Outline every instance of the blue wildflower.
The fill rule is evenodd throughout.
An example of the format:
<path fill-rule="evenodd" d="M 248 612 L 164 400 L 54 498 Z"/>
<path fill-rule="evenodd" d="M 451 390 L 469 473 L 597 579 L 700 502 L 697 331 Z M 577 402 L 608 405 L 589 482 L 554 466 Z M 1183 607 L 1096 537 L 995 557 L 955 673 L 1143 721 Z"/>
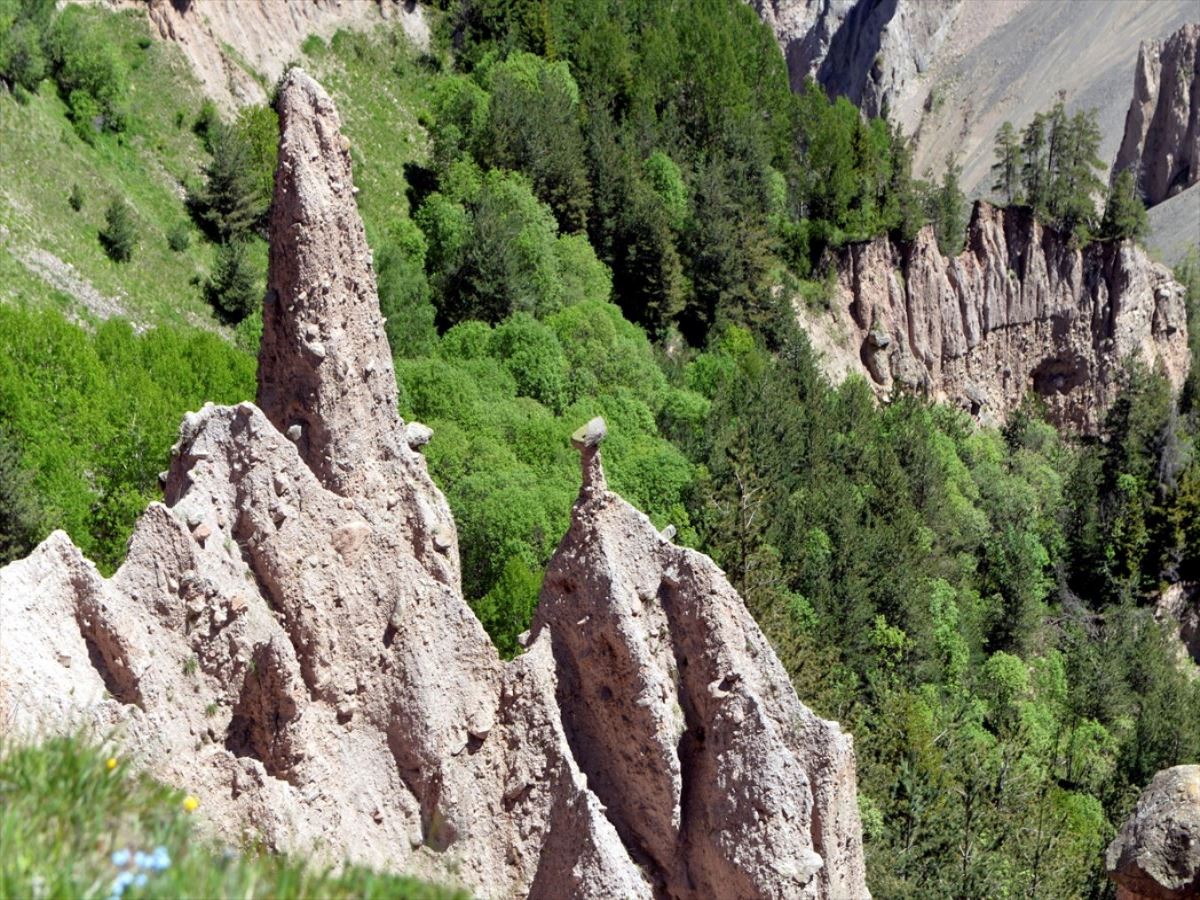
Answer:
<path fill-rule="evenodd" d="M 123 848 L 115 851 L 111 855 L 111 860 L 113 867 L 122 868 L 129 863 L 131 856 L 129 848 Z"/>
<path fill-rule="evenodd" d="M 133 885 L 136 887 L 141 887 L 145 886 L 148 880 L 148 876 L 144 873 L 140 873 L 134 878 Z"/>
<path fill-rule="evenodd" d="M 135 879 L 134 873 L 128 870 L 122 872 L 117 876 L 112 885 L 108 900 L 120 900 L 125 891 Z"/>
<path fill-rule="evenodd" d="M 169 852 L 165 846 L 159 845 L 153 850 L 148 868 L 154 871 L 163 871 L 170 867 L 171 862 Z"/>
<path fill-rule="evenodd" d="M 134 866 L 139 869 L 145 868 L 148 866 L 150 859 L 149 855 L 141 851 L 137 851 L 134 855 Z"/>

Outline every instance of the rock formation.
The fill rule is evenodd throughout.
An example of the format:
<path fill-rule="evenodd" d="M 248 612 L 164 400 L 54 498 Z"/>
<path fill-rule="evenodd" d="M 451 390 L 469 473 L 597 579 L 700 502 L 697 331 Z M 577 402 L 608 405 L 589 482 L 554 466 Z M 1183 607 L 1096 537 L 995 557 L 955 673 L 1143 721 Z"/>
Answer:
<path fill-rule="evenodd" d="M 395 413 L 396 383 L 336 112 L 326 92 L 300 70 L 291 71 L 280 91 L 281 136 L 257 404 L 205 408 L 185 417 L 165 480 L 165 502 L 150 505 L 135 529 L 124 565 L 106 580 L 61 531 L 0 574 L 0 718 L 19 736 L 91 726 L 108 734 L 156 775 L 197 795 L 210 826 L 232 840 L 251 832 L 271 846 L 463 883 L 483 897 L 866 897 L 851 738 L 801 705 L 767 642 L 720 571 L 704 556 L 673 545 L 642 515 L 606 488 L 600 461 L 603 422 L 590 423 L 576 435 L 584 481 L 570 527 L 550 566 L 537 617 L 523 655 L 504 664 L 462 597 L 454 522 L 418 451 L 430 432 Z"/>
<path fill-rule="evenodd" d="M 1135 74 L 1133 97 L 1126 118 L 1124 135 L 1113 172 L 1135 169 L 1139 189 L 1147 205 L 1154 206 L 1200 181 L 1200 22 L 1182 27 L 1165 41 L 1150 41 L 1141 43 Z"/>
<path fill-rule="evenodd" d="M 1158 621 L 1163 622 L 1176 634 L 1181 652 L 1181 656 L 1185 661 L 1189 656 L 1191 661 L 1200 667 L 1200 584 L 1193 582 L 1177 582 L 1162 592 L 1155 606 L 1155 616 Z"/>
<path fill-rule="evenodd" d="M 1190 900 L 1200 895 L 1200 765 L 1183 765 L 1160 771 L 1139 798 L 1136 808 L 1106 852 L 1105 862 L 1110 878 L 1118 884 L 1117 900 Z"/>
<path fill-rule="evenodd" d="M 1081 251 L 1064 236 L 1040 225 L 1025 208 L 1000 209 L 982 202 L 975 205 L 964 251 L 952 259 L 942 256 L 929 226 L 910 244 L 895 244 L 885 238 L 845 246 L 830 262 L 837 268 L 837 283 L 829 313 L 798 311 L 832 378 L 860 371 L 883 398 L 899 389 L 915 391 L 968 410 L 985 422 L 1000 423 L 1031 389 L 1042 397 L 1057 424 L 1093 433 L 1120 388 L 1126 363 L 1131 357 L 1163 372 L 1178 390 L 1187 375 L 1188 359 L 1184 291 L 1165 267 L 1152 262 L 1133 243 L 1094 243 Z"/>
<path fill-rule="evenodd" d="M 750 0 L 762 19 L 772 28 L 786 58 L 792 89 L 799 89 L 806 78 L 814 78 L 833 96 L 844 95 L 870 115 L 879 115 L 885 104 L 891 104 L 910 79 L 926 69 L 949 32 L 962 0 Z"/>

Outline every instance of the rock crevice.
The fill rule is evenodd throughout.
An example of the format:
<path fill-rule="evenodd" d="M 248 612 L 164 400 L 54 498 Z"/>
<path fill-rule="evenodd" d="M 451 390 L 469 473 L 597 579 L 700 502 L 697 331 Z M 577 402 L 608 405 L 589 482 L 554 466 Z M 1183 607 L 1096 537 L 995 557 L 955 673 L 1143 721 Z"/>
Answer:
<path fill-rule="evenodd" d="M 396 384 L 337 113 L 328 95 L 301 70 L 291 70 L 280 88 L 281 133 L 257 404 L 206 407 L 185 417 L 165 481 L 165 502 L 150 505 L 135 529 L 126 561 L 108 580 L 58 531 L 28 557 L 0 570 L 0 717 L 22 736 L 87 726 L 118 733 L 124 747 L 160 777 L 199 796 L 209 825 L 234 841 L 252 829 L 268 846 L 462 883 L 483 897 L 866 897 L 851 740 L 802 706 L 762 634 L 712 560 L 676 546 L 606 486 L 599 454 L 604 422 L 590 422 L 573 437 L 583 462 L 583 488 L 549 572 L 531 640 L 521 657 L 504 664 L 462 596 L 454 522 L 418 451 L 431 435 L 396 415 Z"/>

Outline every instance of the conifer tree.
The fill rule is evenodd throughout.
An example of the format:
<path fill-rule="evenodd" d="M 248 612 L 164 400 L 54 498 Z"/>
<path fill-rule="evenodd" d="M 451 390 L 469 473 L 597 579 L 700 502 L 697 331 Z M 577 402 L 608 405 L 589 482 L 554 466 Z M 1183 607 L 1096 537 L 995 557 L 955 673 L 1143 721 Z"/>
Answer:
<path fill-rule="evenodd" d="M 1099 237 L 1107 240 L 1142 239 L 1148 230 L 1148 216 L 1144 205 L 1137 191 L 1135 179 L 1131 170 L 1127 169 L 1117 175 L 1109 192 L 1100 228 Z"/>
<path fill-rule="evenodd" d="M 120 199 L 114 199 L 109 206 L 105 215 L 106 222 L 99 234 L 100 241 L 109 257 L 118 262 L 126 262 L 131 259 L 136 242 L 136 233 L 130 207 L 126 202 Z"/>
<path fill-rule="evenodd" d="M 234 240 L 219 247 L 213 271 L 206 285 L 206 292 L 210 301 L 226 321 L 236 323 L 246 318 L 260 299 L 259 287 L 255 273 L 247 252 L 246 241 Z"/>
<path fill-rule="evenodd" d="M 1016 202 L 1020 195 L 1021 153 L 1021 145 L 1016 132 L 1011 122 L 1005 121 L 998 133 L 995 142 L 995 151 L 996 161 L 991 168 L 995 178 L 991 189 L 1003 196 L 1007 205 Z"/>
<path fill-rule="evenodd" d="M 190 199 L 201 221 L 224 242 L 243 238 L 257 225 L 266 210 L 266 199 L 262 194 L 260 181 L 257 177 L 250 146 L 235 128 L 219 124 L 211 131 L 213 158 L 205 168 L 205 186 Z"/>
<path fill-rule="evenodd" d="M 1045 208 L 1045 186 L 1046 182 L 1045 169 L 1046 164 L 1045 155 L 1046 151 L 1045 114 L 1037 113 L 1022 134 L 1021 150 L 1022 154 L 1021 182 L 1026 203 L 1038 212 L 1043 212 Z"/>

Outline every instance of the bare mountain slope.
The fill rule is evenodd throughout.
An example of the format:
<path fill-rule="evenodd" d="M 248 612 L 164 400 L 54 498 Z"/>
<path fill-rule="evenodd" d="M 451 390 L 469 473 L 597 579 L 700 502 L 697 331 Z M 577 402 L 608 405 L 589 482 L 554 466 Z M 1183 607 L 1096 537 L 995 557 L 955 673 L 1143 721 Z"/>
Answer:
<path fill-rule="evenodd" d="M 955 151 L 963 165 L 963 185 L 969 196 L 986 196 L 990 190 L 994 135 L 1005 119 L 1022 128 L 1037 111 L 1049 109 L 1061 94 L 1070 110 L 1097 108 L 1102 135 L 1101 158 L 1110 164 L 1116 157 L 1133 88 L 1133 75 L 1141 40 L 1164 39 L 1185 23 L 1200 18 L 1200 4 L 1193 0 L 1114 0 L 1110 2 L 1076 2 L 1072 0 L 1040 0 L 1030 3 L 997 4 L 991 21 L 975 22 L 976 6 L 989 7 L 990 3 L 968 4 L 930 69 L 901 102 L 893 106 L 907 132 L 916 134 L 915 170 L 919 173 L 930 167 L 939 172 L 947 151 Z"/>

